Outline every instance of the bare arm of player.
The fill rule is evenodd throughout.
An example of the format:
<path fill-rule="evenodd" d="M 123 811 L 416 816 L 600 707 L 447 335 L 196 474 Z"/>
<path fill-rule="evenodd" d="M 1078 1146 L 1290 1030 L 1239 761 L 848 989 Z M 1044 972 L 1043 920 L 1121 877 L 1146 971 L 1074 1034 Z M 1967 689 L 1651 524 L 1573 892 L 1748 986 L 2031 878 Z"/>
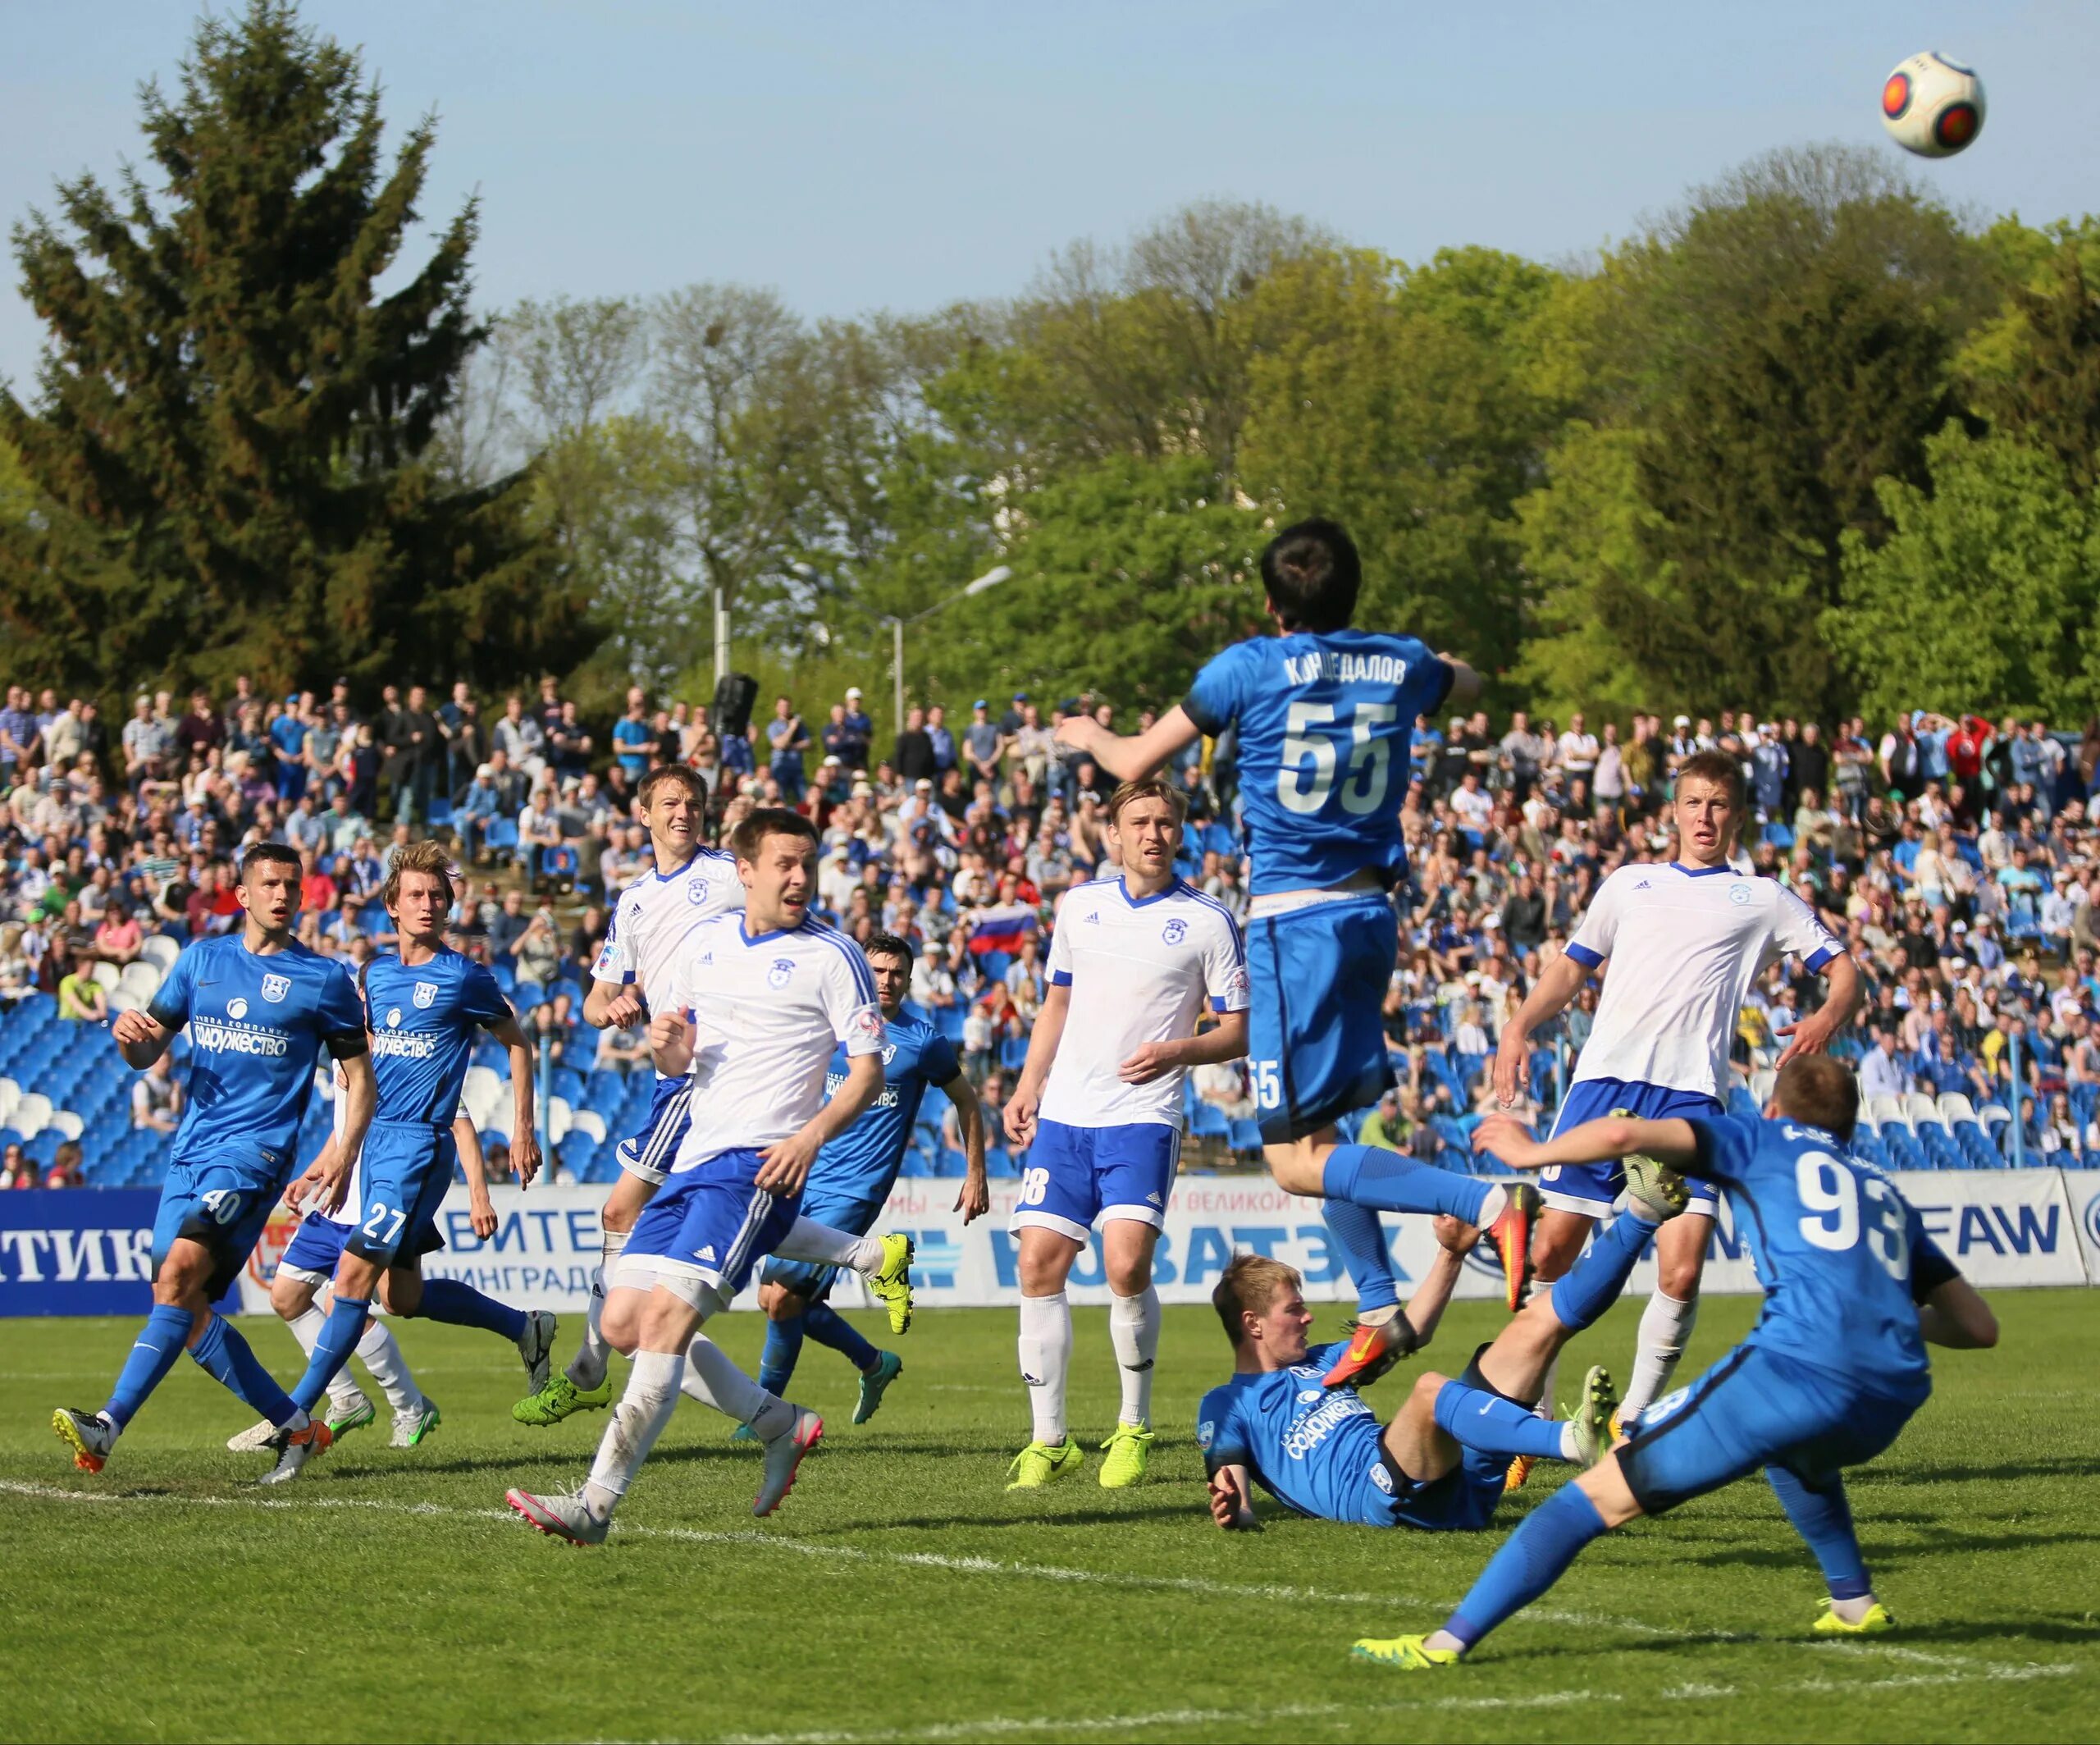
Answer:
<path fill-rule="evenodd" d="M 1247 1013 L 1239 1012 L 1221 1014 L 1217 1024 L 1190 1038 L 1143 1044 L 1119 1067 L 1118 1077 L 1124 1082 L 1137 1085 L 1149 1083 L 1171 1070 L 1238 1059 L 1247 1054 Z"/>
<path fill-rule="evenodd" d="M 885 1083 L 882 1054 L 873 1052 L 849 1057 L 845 1081 L 812 1119 L 797 1132 L 760 1150 L 762 1165 L 753 1180 L 757 1188 L 783 1197 L 799 1192 L 817 1154 L 825 1143 L 850 1126 L 879 1097 Z"/>
<path fill-rule="evenodd" d="M 988 1211 L 989 1199 L 986 1156 L 986 1129 L 981 1103 L 966 1076 L 960 1073 L 941 1088 L 954 1108 L 966 1163 L 966 1174 L 954 1209 L 962 1214 L 965 1226 Z"/>
<path fill-rule="evenodd" d="M 1198 730 L 1183 707 L 1176 704 L 1144 733 L 1129 738 L 1117 735 L 1085 715 L 1069 717 L 1058 724 L 1055 737 L 1058 744 L 1089 756 L 1120 781 L 1135 780 L 1149 774 L 1198 738 Z"/>
<path fill-rule="evenodd" d="M 1980 1294 L 1964 1278 L 1957 1275 L 1938 1284 L 1917 1309 L 1921 1334 L 1930 1343 L 1952 1349 L 1988 1349 L 1997 1345 L 1999 1326 L 1993 1313 Z"/>
<path fill-rule="evenodd" d="M 1792 1026 L 1779 1028 L 1774 1034 L 1792 1038 L 1775 1064 L 1781 1068 L 1797 1055 L 1825 1053 L 1832 1039 L 1849 1021 L 1860 998 L 1861 984 L 1856 964 L 1849 953 L 1841 952 L 1826 963 L 1824 972 L 1828 984 L 1828 998 L 1817 1012 Z"/>
<path fill-rule="evenodd" d="M 689 1007 L 658 1012 L 649 1023 L 648 1035 L 654 1063 L 658 1072 L 667 1078 L 685 1077 L 692 1071 L 695 1030 Z"/>
<path fill-rule="evenodd" d="M 489 1195 L 486 1158 L 472 1119 L 461 1115 L 453 1122 L 452 1131 L 469 1196 L 470 1227 L 477 1236 L 485 1240 L 494 1234 L 499 1222 Z"/>
<path fill-rule="evenodd" d="M 528 1186 L 537 1173 L 541 1162 L 536 1132 L 533 1066 L 531 1048 L 514 1016 L 489 1027 L 492 1035 L 508 1050 L 514 1092 L 514 1133 L 511 1151 L 513 1169 L 522 1189 Z"/>
<path fill-rule="evenodd" d="M 376 1080 L 368 1052 L 337 1060 L 339 1096 L 346 1099 L 344 1122 L 332 1153 L 326 1149 L 304 1177 L 286 1191 L 286 1203 L 299 1210 L 304 1189 L 311 1190 L 313 1211 L 331 1216 L 340 1209 L 377 1108 Z"/>
<path fill-rule="evenodd" d="M 1015 1145 L 1025 1148 L 1032 1143 L 1043 1088 L 1053 1063 L 1070 1009 L 1070 987 L 1054 984 L 1048 989 L 1030 1036 L 1029 1046 L 1022 1071 L 1006 1108 L 1004 1119 L 1007 1136 Z"/>
<path fill-rule="evenodd" d="M 126 1064 L 135 1070 L 143 1071 L 151 1067 L 167 1049 L 174 1033 L 161 1025 L 141 1007 L 119 1013 L 112 1024 L 112 1034 Z"/>
<path fill-rule="evenodd" d="M 1545 968 L 1515 1017 L 1504 1025 L 1493 1071 L 1497 1102 L 1506 1107 L 1516 1102 L 1524 1089 L 1529 1062 L 1530 1036 L 1533 1030 L 1559 1015 L 1574 998 L 1590 973 L 1588 966 L 1565 952 Z"/>
<path fill-rule="evenodd" d="M 1582 1124 L 1548 1141 L 1538 1141 L 1521 1122 L 1505 1114 L 1485 1117 L 1472 1135 L 1475 1152 L 1489 1153 L 1512 1168 L 1527 1171 L 1559 1165 L 1614 1161 L 1639 1152 L 1677 1170 L 1689 1170 L 1696 1160 L 1697 1149 L 1691 1123 L 1681 1119 L 1646 1121 L 1623 1117 L 1610 1117 Z"/>
<path fill-rule="evenodd" d="M 1433 1227 L 1440 1247 L 1435 1260 L 1402 1313 L 1413 1335 L 1409 1351 L 1416 1350 L 1431 1342 L 1462 1272 L 1464 1257 L 1479 1240 L 1479 1228 L 1449 1215 L 1436 1216 Z"/>
<path fill-rule="evenodd" d="M 1245 1467 L 1230 1464 L 1212 1474 L 1208 1482 L 1208 1501 L 1213 1519 L 1221 1529 L 1243 1531 L 1258 1530 L 1258 1520 L 1251 1505 L 1251 1483 Z"/>
<path fill-rule="evenodd" d="M 1482 682 L 1478 674 L 1463 660 L 1448 652 L 1440 651 L 1438 656 L 1451 668 L 1453 675 L 1451 685 L 1445 700 L 1445 706 L 1455 709 L 1472 704 L 1482 692 Z"/>
<path fill-rule="evenodd" d="M 605 981 L 594 979 L 585 997 L 582 1013 L 584 1022 L 596 1029 L 629 1029 L 643 1019 L 646 1010 L 641 991 L 635 984 Z"/>

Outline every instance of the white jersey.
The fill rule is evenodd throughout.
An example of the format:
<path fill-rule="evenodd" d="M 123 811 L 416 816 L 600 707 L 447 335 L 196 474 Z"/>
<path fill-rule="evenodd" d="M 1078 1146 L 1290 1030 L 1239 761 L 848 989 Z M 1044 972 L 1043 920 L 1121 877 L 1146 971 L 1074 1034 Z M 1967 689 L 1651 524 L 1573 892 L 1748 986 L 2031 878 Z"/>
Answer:
<path fill-rule="evenodd" d="M 1774 880 L 1747 876 L 1730 866 L 1690 870 L 1674 862 L 1621 866 L 1604 881 L 1567 949 L 1586 969 L 1609 960 L 1591 1036 L 1582 1049 L 1574 1080 L 1606 1079 L 1696 1092 L 1725 1100 L 1730 1045 L 1749 993 L 1764 969 L 1782 955 L 1798 955 L 1810 971 L 1819 970 L 1843 949 L 1806 903 Z"/>
<path fill-rule="evenodd" d="M 593 980 L 638 986 L 646 1003 L 651 989 L 663 983 L 683 941 L 699 924 L 721 914 L 741 913 L 746 899 L 733 854 L 701 847 L 684 866 L 666 875 L 651 870 L 621 892 L 591 972 Z"/>
<path fill-rule="evenodd" d="M 1048 962 L 1050 982 L 1071 989 L 1066 1020 L 1039 1107 L 1039 1117 L 1082 1128 L 1152 1123 L 1180 1126 L 1184 1069 L 1176 1069 L 1141 1085 L 1127 1084 L 1118 1076 L 1121 1066 L 1142 1044 L 1190 1038 L 1206 999 L 1220 1013 L 1246 1011 L 1250 1001 L 1244 946 L 1236 921 L 1222 905 L 1180 879 L 1154 896 L 1133 901 L 1119 876 L 1074 886 L 1061 900 Z"/>
<path fill-rule="evenodd" d="M 838 1045 L 854 1057 L 881 1053 L 886 1036 L 872 972 L 858 944 L 848 936 L 809 919 L 799 927 L 748 936 L 742 913 L 716 916 L 691 930 L 656 994 L 660 1009 L 690 1009 L 696 1029 L 690 1121 L 669 1172 L 685 1173 L 728 1149 L 761 1148 L 800 1131 L 825 1101 L 826 1069 Z"/>
<path fill-rule="evenodd" d="M 364 1158 L 362 1153 L 352 1172 L 349 1187 L 339 1208 L 334 1214 L 317 1212 L 313 1214 L 347 1228 L 355 1224 L 364 1201 L 365 1181 Z M 331 1072 L 326 1086 L 331 1105 L 331 1132 L 334 1143 L 340 1148 L 347 1118 L 347 1099 L 343 1086 Z M 472 1118 L 463 1098 L 456 1108 L 454 1119 Z"/>

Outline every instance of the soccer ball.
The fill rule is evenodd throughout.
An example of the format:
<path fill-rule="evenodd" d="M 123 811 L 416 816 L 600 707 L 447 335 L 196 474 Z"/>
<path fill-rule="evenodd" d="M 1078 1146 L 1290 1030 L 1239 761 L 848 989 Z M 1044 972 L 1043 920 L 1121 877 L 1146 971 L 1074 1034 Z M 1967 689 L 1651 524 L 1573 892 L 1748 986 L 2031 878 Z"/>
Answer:
<path fill-rule="evenodd" d="M 1972 144 L 1981 130 L 1986 114 L 1983 84 L 1972 71 L 1937 52 L 1917 54 L 1901 62 L 1889 75 L 1881 92 L 1883 125 L 1897 144 L 1915 154 L 1933 158 L 1952 156 Z"/>

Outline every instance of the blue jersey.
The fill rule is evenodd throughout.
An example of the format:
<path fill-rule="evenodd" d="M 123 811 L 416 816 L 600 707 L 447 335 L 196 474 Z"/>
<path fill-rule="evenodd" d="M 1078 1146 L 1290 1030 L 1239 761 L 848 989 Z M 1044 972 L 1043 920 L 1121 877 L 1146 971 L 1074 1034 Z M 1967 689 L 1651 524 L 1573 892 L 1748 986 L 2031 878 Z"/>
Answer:
<path fill-rule="evenodd" d="M 1336 1521 L 1390 1524 L 1379 1504 L 1390 1494 L 1380 1454 L 1380 1420 L 1353 1387 L 1324 1388 L 1322 1380 L 1341 1344 L 1310 1346 L 1302 1364 L 1262 1374 L 1238 1373 L 1204 1396 L 1199 1407 L 1198 1442 L 1212 1473 L 1227 1465 L 1239 1464 L 1271 1495 L 1299 1514 Z"/>
<path fill-rule="evenodd" d="M 883 1090 L 847 1130 L 828 1142 L 814 1163 L 805 1190 L 840 1199 L 878 1199 L 887 1194 L 899 1170 L 926 1088 L 948 1085 L 961 1070 L 952 1045 L 929 1021 L 902 1014 L 885 1024 Z M 827 1072 L 826 1099 L 836 1094 L 845 1080 L 849 1062 L 842 1045 L 835 1051 Z"/>
<path fill-rule="evenodd" d="M 189 1027 L 191 1052 L 185 1110 L 176 1134 L 171 1158 L 180 1163 L 245 1157 L 281 1172 L 296 1161 L 296 1138 L 313 1087 L 316 1063 L 324 1041 L 354 1054 L 364 1047 L 364 1014 L 349 975 L 342 966 L 294 942 L 268 956 L 251 953 L 240 934 L 199 942 L 180 953 L 149 1004 L 148 1015 L 167 1029 Z"/>
<path fill-rule="evenodd" d="M 1714 1181 L 1728 1193 L 1767 1296 L 1759 1322 L 1743 1342 L 1845 1377 L 1870 1392 L 1921 1400 L 1930 1391 L 1929 1374 L 1915 1304 L 1956 1272 L 1925 1232 L 1921 1219 L 1884 1174 L 1855 1156 L 1828 1132 L 1789 1121 L 1723 1117 L 1690 1121 L 1701 1156 L 1684 1173 Z"/>
<path fill-rule="evenodd" d="M 377 1120 L 450 1126 L 454 1118 L 478 1028 L 497 1026 L 514 1015 L 500 988 L 488 969 L 448 948 L 422 964 L 409 968 L 395 954 L 375 957 L 367 966 L 363 982 L 377 1087 Z"/>
<path fill-rule="evenodd" d="M 1253 893 L 1337 885 L 1367 870 L 1390 886 L 1402 876 L 1406 860 L 1399 814 L 1408 780 L 1412 738 L 1418 719 L 1440 709 L 1452 685 L 1453 669 L 1415 638 L 1357 630 L 1250 639 L 1226 649 L 1202 668 L 1183 706 L 1199 729 L 1212 738 L 1237 723 L 1239 784 L 1253 868 Z"/>

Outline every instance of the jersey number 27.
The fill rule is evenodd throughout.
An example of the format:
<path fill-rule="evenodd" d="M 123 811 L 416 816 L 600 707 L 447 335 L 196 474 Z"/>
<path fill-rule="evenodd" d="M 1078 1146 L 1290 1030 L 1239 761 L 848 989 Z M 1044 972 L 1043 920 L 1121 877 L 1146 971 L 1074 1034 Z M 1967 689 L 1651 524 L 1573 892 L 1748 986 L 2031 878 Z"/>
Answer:
<path fill-rule="evenodd" d="M 1288 811 L 1307 816 L 1321 812 L 1335 788 L 1341 734 L 1325 730 L 1340 727 L 1335 705 L 1298 701 L 1289 705 L 1282 761 L 1277 776 L 1277 800 Z M 1390 777 L 1390 742 L 1373 734 L 1397 719 L 1397 706 L 1386 703 L 1360 702 L 1354 706 L 1353 719 L 1348 723 L 1348 759 L 1342 770 L 1340 800 L 1344 811 L 1360 817 L 1380 811 L 1386 803 Z"/>

